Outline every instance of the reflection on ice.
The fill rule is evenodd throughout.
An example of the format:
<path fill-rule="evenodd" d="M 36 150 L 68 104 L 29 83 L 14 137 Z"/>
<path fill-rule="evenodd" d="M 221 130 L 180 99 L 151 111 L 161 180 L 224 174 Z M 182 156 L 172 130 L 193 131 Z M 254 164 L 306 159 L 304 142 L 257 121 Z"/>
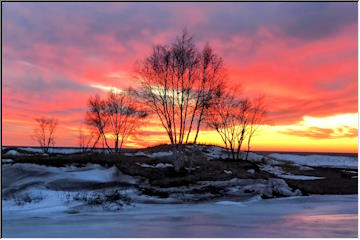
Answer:
<path fill-rule="evenodd" d="M 48 211 L 10 211 L 3 207 L 3 237 L 20 237 L 25 236 L 30 237 L 357 237 L 357 195 L 314 195 L 307 197 L 296 197 L 277 199 L 250 201 L 239 203 L 230 200 L 197 204 L 137 204 L 133 207 L 116 212 L 93 211 L 70 214 L 60 210 Z"/>

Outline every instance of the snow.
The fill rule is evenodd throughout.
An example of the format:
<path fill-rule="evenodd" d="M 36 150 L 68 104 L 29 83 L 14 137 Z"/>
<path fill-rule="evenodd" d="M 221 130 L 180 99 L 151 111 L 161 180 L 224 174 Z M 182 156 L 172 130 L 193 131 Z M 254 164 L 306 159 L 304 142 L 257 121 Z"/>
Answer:
<path fill-rule="evenodd" d="M 232 171 L 230 170 L 224 170 L 224 173 L 228 174 L 232 174 Z"/>
<path fill-rule="evenodd" d="M 149 155 L 149 156 L 153 158 L 160 157 L 164 157 L 171 156 L 174 154 L 170 151 L 166 151 L 168 152 L 156 152 Z"/>
<path fill-rule="evenodd" d="M 2 163 L 11 163 L 14 161 L 11 159 L 2 159 L 2 161 L 1 159 Z"/>
<path fill-rule="evenodd" d="M 255 170 L 253 169 L 248 169 L 247 172 L 251 174 L 254 174 L 255 172 Z"/>
<path fill-rule="evenodd" d="M 257 162 L 264 159 L 264 156 L 256 153 L 250 152 L 249 151 L 248 160 L 251 161 Z M 243 152 L 242 154 L 245 155 L 247 154 Z"/>
<path fill-rule="evenodd" d="M 297 237 L 328 238 L 349 237 L 356 238 L 358 234 L 357 195 L 313 195 L 313 196 L 251 201 L 224 200 L 219 202 L 210 202 L 194 204 L 137 204 L 133 207 L 127 208 L 119 212 L 97 211 L 85 209 L 79 214 L 69 214 L 61 207 L 56 207 L 57 201 L 52 203 L 50 197 L 48 202 L 43 204 L 47 208 L 25 208 L 18 210 L 8 208 L 7 201 L 3 201 L 3 220 L 2 231 L 3 237 L 158 237 L 232 237 L 245 238 L 250 237 L 254 238 L 275 237 L 282 238 Z"/>
<path fill-rule="evenodd" d="M 209 159 L 210 159 L 227 158 L 227 154 L 226 149 L 219 147 L 215 146 L 211 146 L 213 147 L 205 148 L 210 152 L 206 153 L 205 153 Z"/>
<path fill-rule="evenodd" d="M 110 168 L 105 168 L 101 166 L 93 164 L 88 164 L 85 168 L 81 169 L 73 169 L 67 170 L 70 168 L 65 168 L 64 177 L 69 177 L 80 180 L 88 181 L 107 182 L 113 180 L 114 180 L 114 176 L 117 172 L 117 168 L 114 166 Z"/>
<path fill-rule="evenodd" d="M 68 154 L 72 154 L 81 152 L 81 149 L 77 148 L 49 148 L 49 152 L 51 153 Z M 44 151 L 40 148 L 28 147 L 21 147 L 17 149 L 23 150 L 29 152 L 37 153 L 41 153 Z"/>
<path fill-rule="evenodd" d="M 334 156 L 324 155 L 309 155 L 303 156 L 301 155 L 291 154 L 273 153 L 269 155 L 269 156 L 276 159 L 284 161 L 288 161 L 299 165 L 303 165 L 313 167 L 321 167 L 340 168 L 358 169 L 357 157 Z"/>
<path fill-rule="evenodd" d="M 76 182 L 80 181 L 87 182 L 101 182 L 103 183 L 112 181 L 116 181 L 133 184 L 137 181 L 132 177 L 124 174 L 114 166 L 109 168 L 96 164 L 87 164 L 86 166 L 79 168 L 74 166 L 58 167 L 52 167 L 34 164 L 22 163 L 15 163 L 15 164 L 3 166 L 3 174 L 4 178 L 3 187 L 10 188 L 16 188 L 23 185 L 25 186 L 34 182 L 41 182 L 43 185 L 56 183 L 56 185 L 61 184 L 63 182 Z"/>
<path fill-rule="evenodd" d="M 277 162 L 269 162 L 269 161 L 265 163 L 267 164 L 260 164 L 260 169 L 267 172 L 271 173 L 281 178 L 296 180 L 315 180 L 324 179 L 324 177 L 311 176 L 299 175 L 293 175 L 285 172 L 281 167 L 282 166 L 275 165 L 271 165 Z M 305 168 L 308 170 L 310 169 Z"/>
<path fill-rule="evenodd" d="M 134 156 L 147 156 L 145 153 L 141 152 L 136 152 L 136 153 L 132 155 Z"/>
<path fill-rule="evenodd" d="M 125 155 L 130 156 L 143 156 L 151 158 L 160 158 L 165 157 L 172 156 L 173 153 L 171 151 L 163 152 L 146 153 L 145 153 L 141 151 L 134 153 L 125 153 Z"/>
<path fill-rule="evenodd" d="M 281 175 L 279 176 L 286 179 L 299 180 L 314 180 L 325 179 L 325 177 L 308 176 L 303 175 Z"/>
<path fill-rule="evenodd" d="M 149 168 L 161 168 L 174 167 L 173 164 L 165 163 L 159 163 L 155 165 L 151 165 L 144 163 L 135 163 L 138 165 L 142 167 Z"/>
<path fill-rule="evenodd" d="M 123 155 L 130 156 L 148 156 L 146 154 L 140 151 L 139 152 L 133 153 L 126 153 Z"/>
<path fill-rule="evenodd" d="M 279 176 L 285 174 L 285 173 L 282 169 L 281 167 L 274 165 L 272 165 L 268 163 L 269 164 L 260 165 L 260 169 L 263 171 L 265 171 L 273 174 Z"/>
<path fill-rule="evenodd" d="M 262 190 L 262 196 L 269 198 L 276 196 L 300 196 L 302 195 L 301 191 L 297 189 L 293 192 L 289 187 L 286 182 L 282 179 L 280 179 L 270 178 L 269 181 L 266 186 L 265 189 Z"/>
<path fill-rule="evenodd" d="M 5 154 L 3 155 L 12 155 L 16 156 L 17 155 L 22 155 L 20 153 L 15 150 L 10 150 Z"/>
<path fill-rule="evenodd" d="M 201 146 L 200 149 L 202 150 L 209 160 L 214 159 L 220 159 L 218 158 L 224 159 L 228 158 L 228 153 L 226 149 L 222 147 L 215 146 L 207 147 Z M 264 157 L 265 156 L 256 153 L 250 152 L 249 152 L 248 156 L 248 160 L 251 161 L 257 162 L 263 159 Z M 246 155 L 246 152 L 240 152 L 241 158 L 245 159 Z M 203 150 L 206 149 L 205 151 Z"/>

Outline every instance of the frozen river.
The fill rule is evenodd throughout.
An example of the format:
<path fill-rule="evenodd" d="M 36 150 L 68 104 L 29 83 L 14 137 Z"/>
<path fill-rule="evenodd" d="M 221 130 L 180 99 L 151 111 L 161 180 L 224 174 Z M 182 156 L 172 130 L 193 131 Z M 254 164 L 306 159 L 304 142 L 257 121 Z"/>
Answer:
<path fill-rule="evenodd" d="M 65 213 L 62 208 L 40 209 L 8 209 L 3 205 L 3 237 L 357 237 L 358 232 L 357 227 L 357 195 L 312 195 L 314 196 L 252 201 L 241 203 L 228 201 L 194 204 L 137 204 L 133 207 L 116 212 L 92 211 L 84 211 L 74 214 Z"/>

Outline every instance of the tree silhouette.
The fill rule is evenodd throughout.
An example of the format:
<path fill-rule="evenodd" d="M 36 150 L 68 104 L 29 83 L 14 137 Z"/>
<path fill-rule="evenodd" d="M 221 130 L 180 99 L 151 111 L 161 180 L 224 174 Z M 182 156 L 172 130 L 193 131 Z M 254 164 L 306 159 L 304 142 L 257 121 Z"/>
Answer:
<path fill-rule="evenodd" d="M 187 32 L 183 31 L 182 35 L 175 40 L 170 46 L 166 45 L 158 45 L 153 48 L 153 53 L 140 63 L 137 73 L 141 83 L 140 95 L 145 103 L 153 113 L 157 115 L 169 138 L 170 142 L 173 147 L 175 171 L 179 171 L 184 165 L 184 145 L 191 141 L 190 136 L 195 123 L 195 135 L 192 143 L 196 143 L 200 128 L 207 112 L 213 104 L 215 98 L 220 96 L 224 76 L 225 77 L 222 59 L 213 52 L 209 45 L 204 46 L 203 51 L 199 51 L 196 47 L 192 36 L 189 36 Z"/>
<path fill-rule="evenodd" d="M 49 148 L 54 146 L 55 144 L 55 139 L 54 135 L 58 122 L 57 120 L 53 118 L 49 118 L 41 117 L 34 120 L 36 121 L 38 125 L 34 129 L 33 139 L 39 144 L 44 153 L 49 153 Z"/>

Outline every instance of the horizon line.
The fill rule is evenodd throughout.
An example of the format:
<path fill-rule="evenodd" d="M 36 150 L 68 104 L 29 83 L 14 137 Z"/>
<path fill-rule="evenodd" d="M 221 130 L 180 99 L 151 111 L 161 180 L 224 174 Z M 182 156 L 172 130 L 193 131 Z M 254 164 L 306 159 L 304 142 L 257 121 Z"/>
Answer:
<path fill-rule="evenodd" d="M 249 152 L 270 152 L 291 153 L 319 153 L 323 154 L 327 153 L 336 154 L 357 154 L 358 156 L 358 151 L 354 152 L 342 152 L 322 151 L 310 151 L 312 150 L 307 151 L 291 150 L 254 150 Z M 160 144 L 144 147 L 129 147 L 121 148 L 125 150 L 129 150 L 144 149 L 151 148 L 162 145 L 172 145 L 170 144 L 162 143 L 164 144 Z M 20 148 L 18 147 L 33 148 L 42 148 L 39 146 L 35 146 L 27 145 L 29 146 L 23 145 L 1 145 L 1 148 L 6 147 L 13 147 Z M 77 146 L 56 146 L 50 148 L 60 148 L 65 149 L 63 148 L 81 149 L 81 147 Z M 225 147 L 213 144 L 196 144 L 198 145 L 202 145 L 215 146 L 225 148 Z M 95 149 L 104 149 L 101 147 L 95 147 Z M 191 144 L 183 144 L 186 145 L 193 145 Z M 246 150 L 241 151 L 246 153 Z M 116 149 L 111 147 L 110 147 L 110 149 Z M 103 148 L 106 149 L 108 148 Z"/>

